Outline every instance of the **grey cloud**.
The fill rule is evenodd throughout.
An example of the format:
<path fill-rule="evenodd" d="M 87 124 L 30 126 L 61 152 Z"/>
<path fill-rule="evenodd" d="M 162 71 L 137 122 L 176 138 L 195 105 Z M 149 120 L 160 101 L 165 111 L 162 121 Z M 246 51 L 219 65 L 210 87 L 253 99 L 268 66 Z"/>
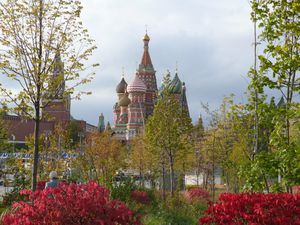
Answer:
<path fill-rule="evenodd" d="M 237 0 L 217 0 L 213 1 L 195 0 L 184 1 L 180 0 L 133 0 L 129 1 L 119 0 L 84 0 L 83 22 L 90 32 L 91 36 L 95 39 L 98 47 L 90 62 L 99 62 L 101 66 L 96 72 L 96 76 L 92 83 L 82 88 L 84 90 L 91 90 L 93 95 L 83 97 L 81 101 L 73 101 L 72 106 L 72 113 L 74 117 L 86 120 L 90 123 L 97 124 L 99 114 L 103 112 L 107 120 L 112 121 L 112 107 L 116 100 L 115 87 L 121 78 L 122 67 L 125 67 L 126 80 L 130 81 L 141 58 L 143 45 L 142 38 L 145 32 L 145 24 L 148 24 L 148 32 L 151 39 L 150 44 L 150 52 L 154 66 L 157 71 L 158 86 L 160 83 L 163 75 L 168 68 L 174 73 L 176 61 L 178 61 L 180 79 L 186 82 L 190 110 L 194 121 L 202 111 L 200 102 L 209 102 L 212 108 L 220 104 L 224 95 L 234 93 L 239 97 L 246 90 L 247 84 L 246 74 L 252 63 L 252 51 L 251 47 L 252 27 L 249 16 L 250 12 L 249 4 L 245 1 Z"/>
<path fill-rule="evenodd" d="M 154 66 L 157 71 L 158 86 L 164 74 L 167 68 L 174 72 L 176 61 L 178 61 L 180 78 L 186 82 L 188 99 L 192 117 L 195 121 L 202 109 L 199 102 L 209 102 L 212 108 L 216 108 L 221 103 L 223 96 L 234 93 L 241 99 L 247 85 L 246 75 L 252 63 L 252 50 L 251 46 L 252 30 L 251 22 L 249 17 L 250 9 L 247 1 L 233 0 L 208 2 L 203 0 L 192 0 L 184 2 L 180 0 L 166 0 L 162 1 L 154 0 L 134 0 L 130 1 L 116 0 L 90 0 L 84 2 L 84 7 L 83 19 L 91 34 L 95 38 L 99 48 L 92 59 L 100 62 L 101 66 L 98 71 L 95 80 L 86 88 L 93 91 L 94 95 L 85 97 L 79 102 L 73 104 L 73 114 L 77 117 L 85 119 L 91 123 L 96 124 L 99 113 L 103 111 L 106 118 L 112 122 L 112 106 L 116 100 L 115 87 L 120 79 L 123 65 L 125 69 L 127 82 L 131 80 L 142 53 L 142 39 L 145 29 L 145 24 L 149 25 L 148 32 L 150 36 L 150 52 Z"/>

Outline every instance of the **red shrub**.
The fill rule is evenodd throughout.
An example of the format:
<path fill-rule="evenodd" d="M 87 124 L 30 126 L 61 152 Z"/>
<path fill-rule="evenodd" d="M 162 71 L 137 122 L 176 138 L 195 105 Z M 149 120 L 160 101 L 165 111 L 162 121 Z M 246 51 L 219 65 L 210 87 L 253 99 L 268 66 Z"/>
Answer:
<path fill-rule="evenodd" d="M 193 188 L 187 191 L 186 192 L 185 194 L 188 200 L 193 201 L 201 200 L 205 199 L 203 200 L 208 200 L 209 196 L 209 192 L 204 189 L 197 187 L 199 188 Z"/>
<path fill-rule="evenodd" d="M 47 181 L 39 181 L 37 184 L 37 189 L 39 190 L 43 190 L 45 188 L 46 182 Z"/>
<path fill-rule="evenodd" d="M 80 185 L 74 184 L 59 184 L 59 187 L 55 188 L 51 188 L 34 192 L 27 190 L 22 191 L 22 194 L 28 195 L 28 202 L 23 202 L 21 201 L 14 204 L 11 212 L 3 217 L 2 224 L 7 225 L 15 225 L 19 224 L 26 225 L 41 225 L 52 224 L 61 225 L 65 224 L 72 225 L 87 224 L 85 225 L 100 224 L 98 225 L 133 224 L 137 225 L 140 224 L 139 219 L 135 217 L 133 212 L 123 203 L 117 200 L 109 200 L 109 191 L 94 182 L 90 182 L 87 184 Z"/>
<path fill-rule="evenodd" d="M 135 201 L 142 204 L 148 204 L 150 200 L 150 199 L 147 192 L 137 190 L 133 190 L 131 193 L 131 198 Z"/>
<path fill-rule="evenodd" d="M 300 195 L 293 195 L 286 193 L 273 194 L 253 193 L 233 194 L 225 193 L 220 196 L 218 203 L 211 203 L 209 208 L 207 209 L 204 217 L 200 218 L 199 223 L 201 225 L 207 224 L 234 225 L 244 224 L 259 225 L 270 225 L 268 224 L 277 225 L 300 225 Z"/>

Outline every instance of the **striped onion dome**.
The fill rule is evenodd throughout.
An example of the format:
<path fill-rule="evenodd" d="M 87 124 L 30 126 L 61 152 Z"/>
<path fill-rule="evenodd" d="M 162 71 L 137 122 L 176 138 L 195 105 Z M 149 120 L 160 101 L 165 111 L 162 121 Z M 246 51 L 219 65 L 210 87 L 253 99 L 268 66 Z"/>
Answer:
<path fill-rule="evenodd" d="M 127 87 L 127 91 L 128 93 L 137 92 L 146 92 L 147 88 L 143 81 L 139 78 L 137 74 L 136 73 L 134 78 Z"/>
<path fill-rule="evenodd" d="M 127 107 L 131 102 L 131 101 L 128 97 L 128 93 L 125 93 L 125 94 L 120 100 L 118 104 L 120 107 Z"/>

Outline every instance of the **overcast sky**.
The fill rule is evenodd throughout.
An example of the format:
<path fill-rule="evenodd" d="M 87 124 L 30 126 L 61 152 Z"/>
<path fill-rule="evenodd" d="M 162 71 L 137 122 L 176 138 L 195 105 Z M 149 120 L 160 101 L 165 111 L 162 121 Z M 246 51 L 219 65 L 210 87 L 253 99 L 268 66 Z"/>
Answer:
<path fill-rule="evenodd" d="M 217 0 L 211 1 L 201 0 L 83 0 L 83 22 L 96 42 L 98 48 L 91 60 L 99 62 L 101 66 L 97 69 L 95 79 L 84 88 L 92 91 L 93 95 L 83 97 L 81 101 L 72 102 L 72 113 L 75 118 L 85 120 L 92 124 L 97 124 L 99 114 L 103 112 L 106 120 L 112 121 L 113 117 L 112 108 L 117 99 L 115 88 L 121 78 L 123 66 L 125 70 L 125 78 L 128 82 L 132 79 L 136 68 L 141 59 L 143 48 L 142 38 L 145 33 L 145 27 L 147 23 L 150 39 L 150 53 L 156 73 L 158 84 L 160 86 L 162 78 L 168 68 L 174 76 L 177 60 L 180 79 L 186 83 L 189 106 L 193 121 L 197 120 L 199 114 L 203 112 L 200 102 L 207 103 L 214 109 L 221 103 L 223 97 L 233 92 L 241 102 L 248 83 L 247 73 L 253 62 L 252 44 L 253 28 L 250 19 L 250 7 L 247 0 Z"/>

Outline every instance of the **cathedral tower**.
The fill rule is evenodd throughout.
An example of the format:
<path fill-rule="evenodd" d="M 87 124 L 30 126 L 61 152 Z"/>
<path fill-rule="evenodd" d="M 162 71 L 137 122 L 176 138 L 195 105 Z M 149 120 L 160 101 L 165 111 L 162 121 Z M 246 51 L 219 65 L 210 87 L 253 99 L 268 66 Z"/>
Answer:
<path fill-rule="evenodd" d="M 156 93 L 157 91 L 157 83 L 155 74 L 156 72 L 154 69 L 149 52 L 149 43 L 150 39 L 147 33 L 146 33 L 143 39 L 144 45 L 144 50 L 141 61 L 137 70 L 137 75 L 143 82 L 146 86 L 145 101 L 145 116 L 146 118 L 153 113 L 154 107 L 155 102 L 157 97 Z"/>
<path fill-rule="evenodd" d="M 127 88 L 131 102 L 128 107 L 128 120 L 127 129 L 130 131 L 139 132 L 139 129 L 143 127 L 145 122 L 145 96 L 147 88 L 143 81 L 139 78 L 138 74 L 136 74 L 134 78 Z M 136 134 L 130 134 L 130 136 L 131 136 Z"/>
<path fill-rule="evenodd" d="M 70 95 L 66 95 L 65 90 L 64 64 L 62 63 L 60 52 L 58 51 L 55 56 L 54 60 L 53 61 L 53 75 L 49 83 L 49 86 L 50 92 L 48 92 L 46 97 L 44 101 L 44 104 L 46 104 L 45 108 L 43 110 L 43 117 L 48 120 L 57 121 L 69 121 L 71 116 L 70 115 Z M 49 102 L 47 103 L 47 101 L 51 101 Z"/>

